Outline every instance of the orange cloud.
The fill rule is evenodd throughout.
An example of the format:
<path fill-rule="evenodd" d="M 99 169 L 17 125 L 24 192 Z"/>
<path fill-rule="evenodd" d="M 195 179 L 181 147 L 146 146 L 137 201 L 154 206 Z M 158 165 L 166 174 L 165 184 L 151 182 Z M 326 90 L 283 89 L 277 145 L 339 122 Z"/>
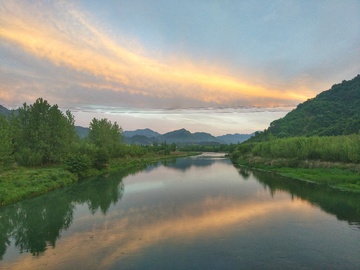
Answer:
<path fill-rule="evenodd" d="M 171 98 L 176 96 L 208 102 L 224 104 L 238 100 L 249 100 L 261 98 L 268 100 L 305 100 L 307 96 L 256 85 L 236 78 L 224 75 L 226 71 L 220 68 L 215 71 L 193 64 L 184 64 L 183 60 L 179 61 L 163 62 L 142 55 L 118 44 L 93 25 L 89 21 L 84 15 L 65 4 L 55 6 L 54 10 L 46 11 L 51 14 L 46 17 L 37 15 L 41 10 L 24 5 L 17 5 L 11 2 L 7 7 L 6 3 L 0 10 L 0 38 L 4 41 L 17 46 L 34 56 L 44 59 L 58 66 L 63 66 L 75 71 L 96 77 L 101 82 L 106 86 L 110 81 L 112 90 L 163 98 Z M 80 83 L 87 83 L 85 77 Z"/>

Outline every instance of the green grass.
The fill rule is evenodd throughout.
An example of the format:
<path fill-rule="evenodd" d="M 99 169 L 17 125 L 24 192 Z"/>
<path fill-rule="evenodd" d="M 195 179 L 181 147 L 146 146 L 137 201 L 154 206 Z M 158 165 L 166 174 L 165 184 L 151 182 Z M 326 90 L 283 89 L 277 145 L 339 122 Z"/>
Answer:
<path fill-rule="evenodd" d="M 289 177 L 313 182 L 321 184 L 335 188 L 343 190 L 347 190 L 356 191 L 360 192 L 360 176 L 358 173 L 344 169 L 334 168 L 282 168 L 278 168 L 274 170 L 282 175 Z"/>
<path fill-rule="evenodd" d="M 11 170 L 4 171 L 0 173 L 0 206 L 5 205 L 27 198 L 33 197 L 67 185 L 77 181 L 77 177 L 73 174 L 60 167 L 34 168 L 25 168 L 22 167 Z"/>
<path fill-rule="evenodd" d="M 232 161 L 235 163 L 253 168 L 274 172 L 284 176 L 304 181 L 307 181 L 331 187 L 336 189 L 356 192 L 360 192 L 360 175 L 357 164 L 344 164 L 324 162 L 313 162 L 309 168 L 308 164 L 299 162 L 295 167 L 284 166 L 284 160 L 279 161 L 253 157 L 250 159 L 245 160 L 240 158 Z"/>

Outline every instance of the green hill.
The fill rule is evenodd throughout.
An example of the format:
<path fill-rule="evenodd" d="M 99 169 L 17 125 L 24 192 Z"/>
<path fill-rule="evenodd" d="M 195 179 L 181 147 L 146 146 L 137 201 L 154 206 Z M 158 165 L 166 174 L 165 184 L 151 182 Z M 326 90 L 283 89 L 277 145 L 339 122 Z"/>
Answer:
<path fill-rule="evenodd" d="M 277 138 L 300 136 L 323 136 L 344 135 L 356 133 L 360 132 L 360 75 L 357 75 L 356 77 L 348 81 L 333 85 L 330 89 L 319 94 L 314 98 L 308 100 L 298 105 L 297 108 L 288 113 L 286 116 L 271 123 L 268 129 L 261 133 L 257 133 L 253 141 L 264 140 L 270 133 Z"/>

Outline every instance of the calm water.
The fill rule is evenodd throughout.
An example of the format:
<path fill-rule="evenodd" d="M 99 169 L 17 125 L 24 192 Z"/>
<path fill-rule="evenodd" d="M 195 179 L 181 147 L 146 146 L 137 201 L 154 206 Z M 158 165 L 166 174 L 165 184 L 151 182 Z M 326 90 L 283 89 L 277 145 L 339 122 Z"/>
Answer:
<path fill-rule="evenodd" d="M 236 168 L 225 158 L 204 155 L 149 166 L 141 170 L 89 180 L 49 194 L 0 209 L 0 269 L 360 269 L 360 195 L 339 192 L 265 173 Z"/>

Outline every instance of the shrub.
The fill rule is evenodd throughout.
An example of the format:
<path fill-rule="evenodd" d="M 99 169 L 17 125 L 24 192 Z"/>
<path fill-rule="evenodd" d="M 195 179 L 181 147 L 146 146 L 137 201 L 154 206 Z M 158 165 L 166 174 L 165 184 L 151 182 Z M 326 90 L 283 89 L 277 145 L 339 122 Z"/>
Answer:
<path fill-rule="evenodd" d="M 29 148 L 22 148 L 17 154 L 16 152 L 15 158 L 17 162 L 21 165 L 26 166 L 37 166 L 42 165 L 42 156 L 39 152 L 33 151 Z"/>
<path fill-rule="evenodd" d="M 107 167 L 110 160 L 110 155 L 106 148 L 99 148 L 96 152 L 93 165 L 94 165 L 95 168 L 101 170 L 99 169 L 103 169 Z"/>
<path fill-rule="evenodd" d="M 64 161 L 65 167 L 67 170 L 80 176 L 83 176 L 87 170 L 91 168 L 92 164 L 92 160 L 91 159 L 88 155 L 84 154 L 71 154 L 66 157 Z"/>

